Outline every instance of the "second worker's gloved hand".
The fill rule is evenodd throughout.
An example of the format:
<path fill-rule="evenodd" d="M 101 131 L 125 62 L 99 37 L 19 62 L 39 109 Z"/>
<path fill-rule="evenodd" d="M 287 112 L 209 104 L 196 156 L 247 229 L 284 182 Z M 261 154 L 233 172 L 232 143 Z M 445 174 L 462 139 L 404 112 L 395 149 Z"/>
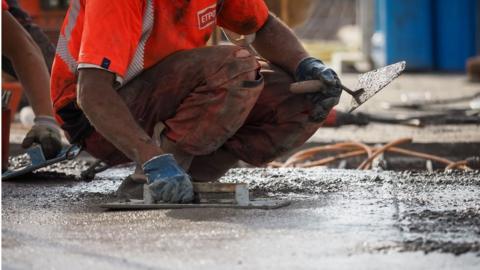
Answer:
<path fill-rule="evenodd" d="M 342 91 L 341 83 L 336 73 L 330 68 L 324 65 L 322 61 L 312 57 L 310 57 L 301 61 L 297 68 L 295 75 L 295 78 L 297 82 L 301 81 L 318 80 L 322 81 L 327 87 L 326 91 L 322 91 L 315 93 L 307 94 L 307 97 L 311 100 L 314 105 L 314 109 L 310 118 L 312 121 L 319 122 L 324 121 L 332 108 L 338 104 Z"/>
<path fill-rule="evenodd" d="M 34 125 L 31 129 L 27 134 L 22 143 L 22 148 L 29 148 L 33 143 L 37 143 L 41 145 L 42 149 L 44 155 L 47 160 L 54 158 L 59 154 L 62 149 L 60 129 L 57 123 L 53 117 L 49 116 L 37 116 L 34 120 Z"/>
<path fill-rule="evenodd" d="M 162 201 L 168 203 L 188 203 L 192 201 L 194 196 L 193 191 L 193 186 L 188 175 L 178 164 L 172 154 L 165 154 L 154 157 L 143 165 L 143 169 L 148 181 L 148 186 L 151 192 L 153 198 L 157 201 Z"/>

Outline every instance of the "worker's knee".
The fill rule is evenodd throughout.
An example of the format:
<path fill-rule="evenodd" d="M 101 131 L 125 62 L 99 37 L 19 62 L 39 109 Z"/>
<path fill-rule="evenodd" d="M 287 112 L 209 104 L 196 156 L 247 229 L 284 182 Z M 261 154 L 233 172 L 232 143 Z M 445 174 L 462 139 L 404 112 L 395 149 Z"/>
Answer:
<path fill-rule="evenodd" d="M 263 88 L 263 81 L 260 79 L 256 81 L 244 81 L 244 83 L 237 85 L 230 84 L 214 89 L 208 91 L 209 93 L 205 95 L 193 95 L 185 100 L 183 104 L 187 110 L 182 110 L 182 105 L 175 116 L 167 121 L 170 131 L 167 135 L 171 139 L 177 142 L 181 147 L 185 151 L 194 155 L 207 155 L 218 149 L 230 138 L 236 133 L 245 122 L 252 109 L 255 105 L 260 95 Z M 200 89 L 198 93 L 203 92 Z"/>
<path fill-rule="evenodd" d="M 258 62 L 255 57 L 247 49 L 242 49 L 234 51 L 234 62 L 230 63 L 231 67 L 229 67 L 233 72 L 235 76 L 237 71 L 240 75 L 237 76 L 239 80 L 248 81 L 253 81 L 257 79 L 258 69 L 259 71 L 260 66 Z"/>
<path fill-rule="evenodd" d="M 245 49 L 237 46 L 221 46 L 217 47 L 219 52 L 217 55 L 216 63 L 214 68 L 207 68 L 207 72 L 206 77 L 208 86 L 211 88 L 223 88 L 242 87 L 246 85 L 250 85 L 253 82 L 259 81 L 261 76 L 259 74 L 260 65 L 255 56 Z"/>
<path fill-rule="evenodd" d="M 165 122 L 169 128 L 167 136 L 174 141 L 185 151 L 194 155 L 208 155 L 223 145 L 229 138 L 233 136 L 244 123 L 258 99 L 263 89 L 263 77 L 258 74 L 260 66 L 255 57 L 246 50 L 235 46 L 219 46 L 200 50 L 197 56 L 203 59 L 205 65 L 201 67 L 205 75 L 205 81 L 183 100 L 176 112 L 175 116 Z"/>

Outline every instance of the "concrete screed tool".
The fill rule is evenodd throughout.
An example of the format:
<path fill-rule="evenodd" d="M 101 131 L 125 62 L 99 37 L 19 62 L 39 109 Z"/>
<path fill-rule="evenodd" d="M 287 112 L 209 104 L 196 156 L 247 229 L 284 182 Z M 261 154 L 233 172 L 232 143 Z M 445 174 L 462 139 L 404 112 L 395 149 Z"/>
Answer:
<path fill-rule="evenodd" d="M 342 89 L 353 97 L 347 111 L 352 112 L 383 89 L 401 74 L 404 70 L 407 62 L 403 61 L 387 66 L 359 75 L 358 80 L 357 90 L 352 90 L 341 84 Z M 327 91 L 324 82 L 317 80 L 308 81 L 293 83 L 290 87 L 290 92 L 301 94 L 308 93 L 315 93 L 323 91 Z"/>
<path fill-rule="evenodd" d="M 178 204 L 158 202 L 153 199 L 150 188 L 145 183 L 143 190 L 143 200 L 130 199 L 116 202 L 101 204 L 100 207 L 111 210 L 141 210 L 164 209 L 208 208 L 223 208 L 246 209 L 263 209 L 265 210 L 281 208 L 289 205 L 291 201 L 285 200 L 261 199 L 251 200 L 248 185 L 244 183 L 203 183 L 193 182 L 194 196 L 194 202 L 187 204 Z"/>

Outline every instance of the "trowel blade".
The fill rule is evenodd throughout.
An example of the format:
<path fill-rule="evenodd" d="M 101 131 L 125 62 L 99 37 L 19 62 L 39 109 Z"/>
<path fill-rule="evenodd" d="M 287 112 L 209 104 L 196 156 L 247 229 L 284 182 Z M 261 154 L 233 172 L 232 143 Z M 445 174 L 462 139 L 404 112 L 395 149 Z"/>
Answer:
<path fill-rule="evenodd" d="M 365 91 L 357 97 L 352 99 L 350 107 L 349 112 L 352 112 L 380 91 L 389 84 L 401 74 L 404 70 L 406 66 L 406 61 L 402 61 L 397 63 L 383 67 L 379 69 L 375 70 L 362 74 L 358 78 L 358 84 L 356 89 L 362 89 Z"/>
<path fill-rule="evenodd" d="M 52 165 L 65 160 L 72 159 L 79 155 L 82 149 L 81 146 L 75 145 L 68 146 L 63 148 L 61 152 L 54 158 L 46 160 L 43 154 L 42 149 L 40 145 L 37 145 L 27 150 L 27 155 L 29 156 L 30 162 L 27 162 L 27 164 L 18 168 L 8 170 L 2 173 L 1 180 L 3 181 L 7 180 L 27 174 L 36 170 L 42 168 Z"/>

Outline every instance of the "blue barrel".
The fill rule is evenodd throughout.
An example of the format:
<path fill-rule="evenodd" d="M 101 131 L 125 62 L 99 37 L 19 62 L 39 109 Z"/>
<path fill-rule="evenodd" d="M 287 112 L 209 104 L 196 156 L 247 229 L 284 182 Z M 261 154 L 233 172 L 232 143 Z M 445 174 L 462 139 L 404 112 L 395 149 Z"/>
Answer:
<path fill-rule="evenodd" d="M 477 0 L 436 0 L 432 2 L 434 14 L 434 44 L 435 66 L 437 70 L 446 71 L 465 71 L 465 63 L 468 58 L 476 54 L 476 37 L 480 29 L 477 29 L 478 4 Z"/>
<path fill-rule="evenodd" d="M 383 34 L 384 42 L 384 46 L 383 51 L 385 64 L 391 64 L 403 60 L 407 61 L 407 66 L 409 70 L 431 70 L 434 68 L 433 33 L 433 19 L 431 10 L 432 4 L 432 0 L 376 0 L 376 28 L 379 33 Z"/>

